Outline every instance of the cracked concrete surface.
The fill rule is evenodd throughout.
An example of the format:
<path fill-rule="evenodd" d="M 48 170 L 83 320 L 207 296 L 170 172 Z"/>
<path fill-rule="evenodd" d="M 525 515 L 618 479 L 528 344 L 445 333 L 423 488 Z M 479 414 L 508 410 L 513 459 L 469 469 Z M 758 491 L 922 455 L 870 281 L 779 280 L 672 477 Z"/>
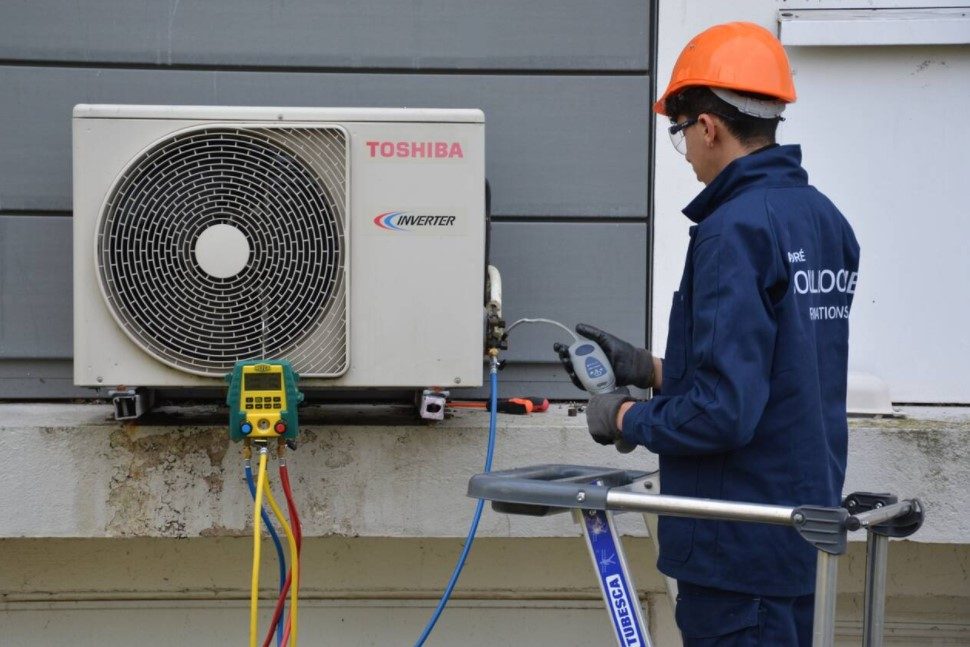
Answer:
<path fill-rule="evenodd" d="M 251 502 L 243 479 L 241 445 L 229 442 L 218 406 L 163 409 L 134 424 L 116 423 L 106 405 L 0 404 L 0 449 L 8 459 L 0 484 L 11 495 L 0 500 L 0 537 L 214 537 L 247 535 L 251 526 Z M 415 420 L 407 409 L 382 406 L 311 408 L 301 415 L 300 449 L 286 454 L 306 536 L 463 537 L 474 504 L 464 495 L 468 477 L 482 470 L 488 418 L 481 412 L 462 412 L 435 426 Z M 884 490 L 921 498 L 928 510 L 926 526 L 912 539 L 922 542 L 967 543 L 970 536 L 970 491 L 970 410 L 957 408 L 910 408 L 903 419 L 856 419 L 850 423 L 850 456 L 846 490 Z M 495 469 L 550 462 L 609 465 L 641 469 L 654 469 L 657 458 L 642 450 L 626 457 L 587 441 L 584 417 L 567 417 L 565 407 L 554 407 L 550 412 L 526 417 L 500 417 Z M 540 519 L 513 517 L 487 512 L 479 529 L 482 536 L 574 536 L 575 530 L 567 515 Z M 620 519 L 623 532 L 643 536 L 643 523 L 633 514 Z M 273 466 L 270 481 L 278 480 Z"/>

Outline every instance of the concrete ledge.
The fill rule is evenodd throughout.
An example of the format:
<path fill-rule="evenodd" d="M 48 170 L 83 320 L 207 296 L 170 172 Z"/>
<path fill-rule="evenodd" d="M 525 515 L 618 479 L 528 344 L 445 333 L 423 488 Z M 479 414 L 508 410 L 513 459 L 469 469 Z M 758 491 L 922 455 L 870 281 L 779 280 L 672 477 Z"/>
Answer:
<path fill-rule="evenodd" d="M 0 603 L 18 602 L 124 600 L 249 599 L 253 540 L 249 536 L 182 539 L 160 538 L 90 539 L 0 539 L 5 566 L 0 573 Z M 373 538 L 323 537 L 307 539 L 303 551 L 301 599 L 438 599 L 461 550 L 464 539 Z M 600 594 L 587 549 L 577 530 L 570 538 L 482 538 L 474 542 L 455 597 L 494 599 L 600 600 Z M 962 614 L 970 624 L 970 590 L 967 586 L 970 547 L 893 540 L 889 549 L 887 595 L 892 599 L 923 600 L 925 613 Z M 651 539 L 626 537 L 624 547 L 635 585 L 643 593 L 664 593 L 664 579 L 655 567 L 656 553 Z M 839 594 L 862 598 L 866 568 L 866 546 L 858 541 L 839 559 Z M 276 587 L 276 558 L 273 549 L 264 550 L 262 587 L 269 598 Z"/>
<path fill-rule="evenodd" d="M 146 635 L 168 644 L 237 645 L 245 641 L 251 544 L 250 538 L 0 539 L 5 568 L 0 569 L 0 632 L 6 645 L 66 644 L 97 645 L 144 641 Z M 612 639 L 584 541 L 574 538 L 484 538 L 475 543 L 453 599 L 432 642 L 441 645 L 605 645 Z M 461 548 L 461 539 L 329 538 L 312 538 L 305 542 L 301 596 L 301 636 L 328 636 L 328 645 L 410 644 L 428 618 Z M 965 583 L 970 547 L 893 541 L 889 554 L 886 645 L 965 645 L 970 637 L 970 591 Z M 654 567 L 655 553 L 650 539 L 629 537 L 624 541 L 635 584 L 647 609 L 655 644 L 668 647 L 680 644 L 661 578 Z M 839 562 L 838 646 L 859 645 L 866 546 L 856 542 Z M 265 627 L 276 582 L 274 557 L 267 554 L 263 564 L 263 619 Z"/>
<path fill-rule="evenodd" d="M 137 424 L 119 424 L 111 419 L 111 408 L 104 405 L 0 404 L 0 450 L 8 460 L 0 484 L 9 495 L 0 500 L 0 537 L 181 537 L 246 535 L 251 527 L 249 495 L 242 477 L 240 446 L 230 444 L 224 427 L 225 411 L 216 406 L 164 409 Z M 463 537 L 474 506 L 464 495 L 468 477 L 482 469 L 488 418 L 481 412 L 461 412 L 446 422 L 431 426 L 415 420 L 406 409 L 382 406 L 332 406 L 301 411 L 301 447 L 287 457 L 307 536 Z M 955 408 L 907 408 L 907 419 L 853 419 L 850 430 L 850 460 L 846 490 L 886 490 L 923 499 L 928 511 L 926 526 L 912 539 L 931 543 L 967 543 L 970 536 L 970 491 L 970 410 Z M 642 450 L 626 456 L 588 441 L 583 416 L 569 417 L 562 405 L 529 417 L 500 416 L 495 469 L 550 462 L 611 465 L 641 469 L 656 468 L 656 457 Z M 479 534 L 492 537 L 573 536 L 575 532 L 568 515 L 542 519 L 515 518 L 487 512 Z M 628 534 L 644 535 L 643 523 L 633 515 L 625 515 L 620 528 Z"/>

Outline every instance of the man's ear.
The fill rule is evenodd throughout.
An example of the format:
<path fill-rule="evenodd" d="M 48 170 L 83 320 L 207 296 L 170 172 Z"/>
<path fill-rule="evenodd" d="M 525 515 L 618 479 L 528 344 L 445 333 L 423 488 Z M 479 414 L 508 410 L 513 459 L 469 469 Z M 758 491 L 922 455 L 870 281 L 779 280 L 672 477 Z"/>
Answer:
<path fill-rule="evenodd" d="M 698 116 L 698 124 L 703 134 L 704 145 L 709 148 L 713 147 L 714 143 L 721 136 L 720 129 L 724 127 L 718 119 L 707 113 L 703 113 Z"/>

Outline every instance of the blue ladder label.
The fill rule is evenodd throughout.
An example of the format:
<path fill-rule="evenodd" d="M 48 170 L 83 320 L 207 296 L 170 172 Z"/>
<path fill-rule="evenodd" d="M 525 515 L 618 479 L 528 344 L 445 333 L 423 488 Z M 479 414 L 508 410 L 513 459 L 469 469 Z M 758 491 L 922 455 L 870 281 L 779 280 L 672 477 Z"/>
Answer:
<path fill-rule="evenodd" d="M 589 544 L 598 573 L 603 593 L 612 618 L 615 632 L 620 645 L 624 647 L 649 647 L 650 643 L 643 628 L 639 610 L 639 601 L 630 584 L 630 579 L 625 571 L 621 553 L 616 544 L 618 540 L 606 511 L 590 510 L 583 510 L 582 514 Z"/>

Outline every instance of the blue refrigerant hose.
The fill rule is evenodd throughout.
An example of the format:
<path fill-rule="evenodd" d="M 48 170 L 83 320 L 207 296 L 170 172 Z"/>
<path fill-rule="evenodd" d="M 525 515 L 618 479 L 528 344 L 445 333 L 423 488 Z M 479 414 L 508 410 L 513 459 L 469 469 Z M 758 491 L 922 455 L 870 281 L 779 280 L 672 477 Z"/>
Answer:
<path fill-rule="evenodd" d="M 276 549 L 279 567 L 279 575 L 280 579 L 279 590 L 282 591 L 285 585 L 286 579 L 286 567 L 285 556 L 280 539 L 264 506 L 261 512 L 262 521 L 270 534 Z M 250 461 L 246 460 L 244 464 L 245 476 L 250 493 L 255 501 L 256 489 Z M 278 647 L 282 644 L 284 623 L 280 621 L 277 626 L 277 645 Z"/>
<path fill-rule="evenodd" d="M 435 610 L 414 646 L 422 647 L 436 624 L 448 601 L 460 575 L 476 534 L 478 525 L 482 514 L 484 503 L 484 499 L 479 499 L 476 508 L 463 548 L 450 579 Z M 490 376 L 490 408 L 489 431 L 484 469 L 487 474 L 491 469 L 496 437 L 498 379 L 497 374 L 498 366 L 497 361 L 494 356 L 491 361 Z"/>

